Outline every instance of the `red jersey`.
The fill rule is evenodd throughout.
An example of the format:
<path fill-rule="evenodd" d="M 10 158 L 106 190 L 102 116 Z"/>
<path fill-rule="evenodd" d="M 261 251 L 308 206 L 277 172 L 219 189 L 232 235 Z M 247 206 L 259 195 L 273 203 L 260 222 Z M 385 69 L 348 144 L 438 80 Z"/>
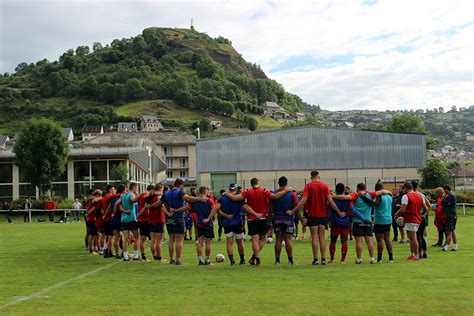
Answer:
<path fill-rule="evenodd" d="M 406 195 L 408 199 L 408 203 L 406 209 L 404 213 L 404 219 L 405 223 L 415 223 L 420 224 L 421 222 L 421 210 L 423 206 L 423 198 L 419 193 L 415 192 L 407 192 Z"/>
<path fill-rule="evenodd" d="M 321 181 L 312 181 L 305 185 L 303 193 L 303 197 L 307 197 L 307 201 L 305 205 L 305 209 L 308 210 L 308 217 L 328 217 L 327 206 L 327 197 L 330 193 L 329 186 L 325 183 Z"/>
<path fill-rule="evenodd" d="M 119 197 L 122 195 L 120 194 L 107 194 L 106 196 L 101 199 L 102 211 L 102 215 L 104 215 L 108 208 L 111 200 L 117 197 Z M 105 222 L 110 222 L 112 218 L 113 214 L 113 209 L 109 211 L 109 212 L 105 217 L 103 220 Z"/>
<path fill-rule="evenodd" d="M 94 205 L 96 216 L 95 222 L 97 227 L 101 227 L 103 224 L 103 220 L 102 216 L 104 213 L 104 211 L 102 207 L 102 199 L 104 198 L 100 198 Z"/>
<path fill-rule="evenodd" d="M 144 193 L 140 194 L 138 201 L 138 212 L 140 213 L 143 208 L 144 208 L 145 204 L 145 197 L 146 199 L 149 195 L 148 191 Z M 145 211 L 143 215 L 138 217 L 137 220 L 139 222 L 147 222 L 148 220 L 148 210 L 145 210 Z"/>
<path fill-rule="evenodd" d="M 437 228 L 442 229 L 443 229 L 443 226 L 446 222 L 446 217 L 443 211 L 442 203 L 443 199 L 442 197 L 438 197 L 436 207 L 434 210 L 435 214 L 435 218 L 434 223 Z"/>
<path fill-rule="evenodd" d="M 255 188 L 250 188 L 240 194 L 247 200 L 247 204 L 257 213 L 262 214 L 264 218 L 268 217 L 270 203 L 269 199 L 272 194 L 271 192 L 263 188 L 253 189 Z M 253 215 L 248 213 L 248 219 L 253 220 L 258 219 Z"/>
<path fill-rule="evenodd" d="M 86 214 L 86 221 L 95 221 L 96 217 L 96 215 L 95 210 L 89 214 L 88 214 L 91 209 L 93 209 L 92 200 L 94 199 L 90 199 L 87 201 Z"/>
<path fill-rule="evenodd" d="M 161 207 L 157 208 L 150 208 L 148 211 L 148 223 L 151 224 L 164 224 L 165 222 L 165 215 L 161 208 Z M 149 205 L 153 204 L 159 200 L 159 197 L 155 195 L 151 199 L 148 203 Z"/>
<path fill-rule="evenodd" d="M 52 200 L 47 202 L 45 207 L 47 211 L 48 210 L 54 210 L 56 209 L 56 205 L 55 201 Z"/>

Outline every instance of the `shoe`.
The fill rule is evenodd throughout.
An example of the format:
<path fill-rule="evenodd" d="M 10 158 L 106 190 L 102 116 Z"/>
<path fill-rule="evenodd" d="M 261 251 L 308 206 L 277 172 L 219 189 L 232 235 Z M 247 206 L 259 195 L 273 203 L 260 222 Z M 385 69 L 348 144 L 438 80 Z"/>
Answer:
<path fill-rule="evenodd" d="M 394 263 L 394 261 L 395 260 L 391 259 L 390 258 L 389 263 Z"/>
<path fill-rule="evenodd" d="M 280 261 L 275 261 L 274 265 L 275 264 L 276 265 L 280 265 Z"/>
<path fill-rule="evenodd" d="M 398 239 L 395 239 L 395 238 L 391 241 L 394 242 L 398 242 Z"/>
<path fill-rule="evenodd" d="M 302 238 L 301 236 L 301 240 L 305 240 L 305 239 L 304 235 Z"/>
<path fill-rule="evenodd" d="M 249 259 L 248 263 L 250 264 L 248 265 L 255 265 L 255 260 L 256 259 L 253 258 Z"/>
<path fill-rule="evenodd" d="M 133 257 L 133 261 L 140 261 L 142 260 L 138 257 Z"/>
<path fill-rule="evenodd" d="M 449 251 L 455 252 L 459 250 L 453 248 L 454 249 L 452 249 Z"/>
<path fill-rule="evenodd" d="M 295 265 L 294 262 L 290 261 L 292 262 L 288 262 L 288 266 L 294 266 Z"/>
<path fill-rule="evenodd" d="M 343 265 L 345 265 L 345 261 L 341 260 L 339 263 Z"/>
<path fill-rule="evenodd" d="M 332 264 L 336 261 L 333 259 L 332 259 L 328 262 L 331 264 Z"/>
<path fill-rule="evenodd" d="M 326 265 L 326 260 L 324 259 L 321 260 L 321 265 Z"/>
<path fill-rule="evenodd" d="M 131 259 L 129 258 L 123 258 L 123 261 L 131 261 Z"/>
<path fill-rule="evenodd" d="M 116 254 L 115 257 L 117 259 L 122 259 L 122 257 L 118 254 Z"/>
<path fill-rule="evenodd" d="M 436 243 L 430 246 L 434 247 L 441 247 L 442 245 L 438 243 Z"/>
<path fill-rule="evenodd" d="M 176 264 L 176 262 L 173 258 L 172 261 L 171 259 L 169 263 L 172 264 Z"/>
<path fill-rule="evenodd" d="M 235 261 L 230 261 L 230 265 L 233 266 L 236 264 Z"/>
<path fill-rule="evenodd" d="M 204 265 L 204 261 L 200 260 L 199 260 L 198 264 L 199 266 Z"/>
<path fill-rule="evenodd" d="M 409 257 L 408 255 L 405 259 L 404 257 L 404 260 L 410 260 L 411 258 L 415 258 L 411 255 Z"/>
<path fill-rule="evenodd" d="M 95 251 L 94 251 L 90 254 L 95 255 L 99 255 L 99 253 Z"/>
<path fill-rule="evenodd" d="M 313 260 L 312 265 L 314 266 L 319 265 L 319 264 L 318 260 Z"/>
<path fill-rule="evenodd" d="M 402 239 L 398 242 L 401 244 L 405 243 L 406 242 Z"/>
<path fill-rule="evenodd" d="M 244 260 L 240 260 L 239 264 L 241 265 L 245 265 L 246 263 L 246 261 Z"/>
<path fill-rule="evenodd" d="M 413 256 L 410 256 L 412 257 L 407 260 L 412 261 L 418 261 L 421 260 Z"/>
<path fill-rule="evenodd" d="M 205 265 L 210 265 L 211 264 L 210 259 L 206 259 L 205 261 Z"/>
<path fill-rule="evenodd" d="M 360 264 L 358 265 L 362 264 L 362 260 L 357 260 L 356 258 L 355 263 L 356 264 Z"/>
<path fill-rule="evenodd" d="M 256 264 L 256 266 L 260 266 L 261 264 L 260 258 L 256 258 L 255 266 Z"/>
<path fill-rule="evenodd" d="M 424 259 L 427 259 L 428 257 L 426 253 L 422 255 L 423 260 Z"/>
<path fill-rule="evenodd" d="M 373 259 L 370 259 L 369 263 L 371 264 L 375 264 L 377 262 Z"/>
<path fill-rule="evenodd" d="M 146 256 L 142 256 L 141 260 L 142 258 L 142 261 L 145 261 L 146 263 L 147 259 Z"/>
<path fill-rule="evenodd" d="M 377 260 L 376 263 L 382 263 L 382 260 Z"/>
<path fill-rule="evenodd" d="M 181 261 L 177 261 L 179 260 L 175 261 L 175 265 L 181 265 L 184 263 Z"/>

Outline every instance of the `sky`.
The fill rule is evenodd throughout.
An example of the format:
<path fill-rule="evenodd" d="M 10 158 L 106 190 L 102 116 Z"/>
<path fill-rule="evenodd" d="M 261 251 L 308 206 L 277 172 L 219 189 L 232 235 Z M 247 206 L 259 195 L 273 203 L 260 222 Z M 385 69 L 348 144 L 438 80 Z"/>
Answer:
<path fill-rule="evenodd" d="M 13 72 L 19 62 L 35 62 L 44 58 L 53 61 L 69 48 L 100 42 L 105 45 L 114 39 L 136 36 L 146 27 L 189 27 L 192 18 L 196 29 L 213 37 L 221 35 L 231 40 L 235 49 L 247 60 L 259 64 L 268 76 L 283 84 L 286 90 L 300 96 L 304 101 L 329 110 L 370 109 L 380 110 L 409 109 L 474 105 L 474 0 L 334 0 L 308 1 L 304 0 L 268 1 L 255 0 L 173 1 L 65 0 L 61 1 L 17 0 L 0 0 L 0 72 Z"/>

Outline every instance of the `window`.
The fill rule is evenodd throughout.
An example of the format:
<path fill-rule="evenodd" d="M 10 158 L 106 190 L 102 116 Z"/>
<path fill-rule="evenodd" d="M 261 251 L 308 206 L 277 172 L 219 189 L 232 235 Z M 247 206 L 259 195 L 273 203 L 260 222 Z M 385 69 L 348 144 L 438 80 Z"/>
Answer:
<path fill-rule="evenodd" d="M 52 187 L 52 193 L 54 196 L 58 196 L 67 197 L 68 193 L 68 185 L 66 184 L 53 184 Z"/>
<path fill-rule="evenodd" d="M 0 183 L 12 183 L 12 164 L 10 163 L 5 163 L 7 164 L 1 163 L 0 164 Z"/>
<path fill-rule="evenodd" d="M 36 195 L 36 187 L 30 184 L 20 184 L 19 187 L 19 196 L 22 197 L 35 197 Z"/>
<path fill-rule="evenodd" d="M 112 175 L 111 174 L 113 169 L 119 165 L 123 163 L 126 163 L 122 160 L 110 160 L 109 163 L 109 179 L 112 180 L 121 180 L 119 179 L 113 179 Z"/>
<path fill-rule="evenodd" d="M 74 180 L 77 181 L 88 181 L 90 178 L 89 161 L 75 161 L 74 164 Z"/>
<path fill-rule="evenodd" d="M 171 170 L 167 170 L 166 173 L 168 178 L 173 178 L 173 171 Z"/>
<path fill-rule="evenodd" d="M 89 183 L 78 183 L 74 184 L 74 194 L 76 198 L 87 196 L 89 195 L 89 191 L 91 187 L 90 187 Z"/>
<path fill-rule="evenodd" d="M 179 175 L 181 178 L 186 177 L 186 171 L 184 170 L 180 170 L 179 173 Z"/>
<path fill-rule="evenodd" d="M 165 156 L 171 156 L 172 154 L 172 147 L 170 146 L 165 146 L 164 148 L 164 152 Z"/>
<path fill-rule="evenodd" d="M 12 200 L 12 192 L 13 186 L 11 185 L 0 185 L 0 200 L 5 200 L 9 202 Z"/>
<path fill-rule="evenodd" d="M 186 158 L 181 158 L 179 159 L 180 163 L 180 167 L 182 168 L 185 168 L 186 166 Z"/>
<path fill-rule="evenodd" d="M 166 164 L 168 168 L 172 168 L 173 166 L 173 159 L 171 158 L 166 158 Z"/>
<path fill-rule="evenodd" d="M 95 181 L 102 180 L 107 180 L 107 161 L 92 161 L 91 164 L 92 162 L 91 168 L 92 166 L 92 176 Z"/>

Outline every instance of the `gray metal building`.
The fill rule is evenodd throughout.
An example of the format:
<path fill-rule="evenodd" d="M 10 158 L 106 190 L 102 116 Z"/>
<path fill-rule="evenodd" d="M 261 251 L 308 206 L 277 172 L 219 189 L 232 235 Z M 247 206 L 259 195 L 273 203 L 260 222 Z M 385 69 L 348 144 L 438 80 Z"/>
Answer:
<path fill-rule="evenodd" d="M 309 178 L 309 171 L 316 169 L 321 171 L 322 178 L 329 182 L 343 182 L 350 185 L 365 181 L 369 186 L 379 180 L 390 182 L 418 178 L 417 169 L 425 163 L 426 151 L 426 139 L 424 134 L 413 134 L 330 128 L 307 127 L 301 127 L 257 132 L 233 136 L 199 140 L 196 147 L 197 163 L 197 173 L 201 184 L 208 185 L 215 190 L 224 186 L 230 181 L 236 181 L 245 186 L 252 177 L 256 176 L 270 188 L 274 187 L 277 179 L 282 175 L 287 176 L 296 188 L 300 189 Z"/>

